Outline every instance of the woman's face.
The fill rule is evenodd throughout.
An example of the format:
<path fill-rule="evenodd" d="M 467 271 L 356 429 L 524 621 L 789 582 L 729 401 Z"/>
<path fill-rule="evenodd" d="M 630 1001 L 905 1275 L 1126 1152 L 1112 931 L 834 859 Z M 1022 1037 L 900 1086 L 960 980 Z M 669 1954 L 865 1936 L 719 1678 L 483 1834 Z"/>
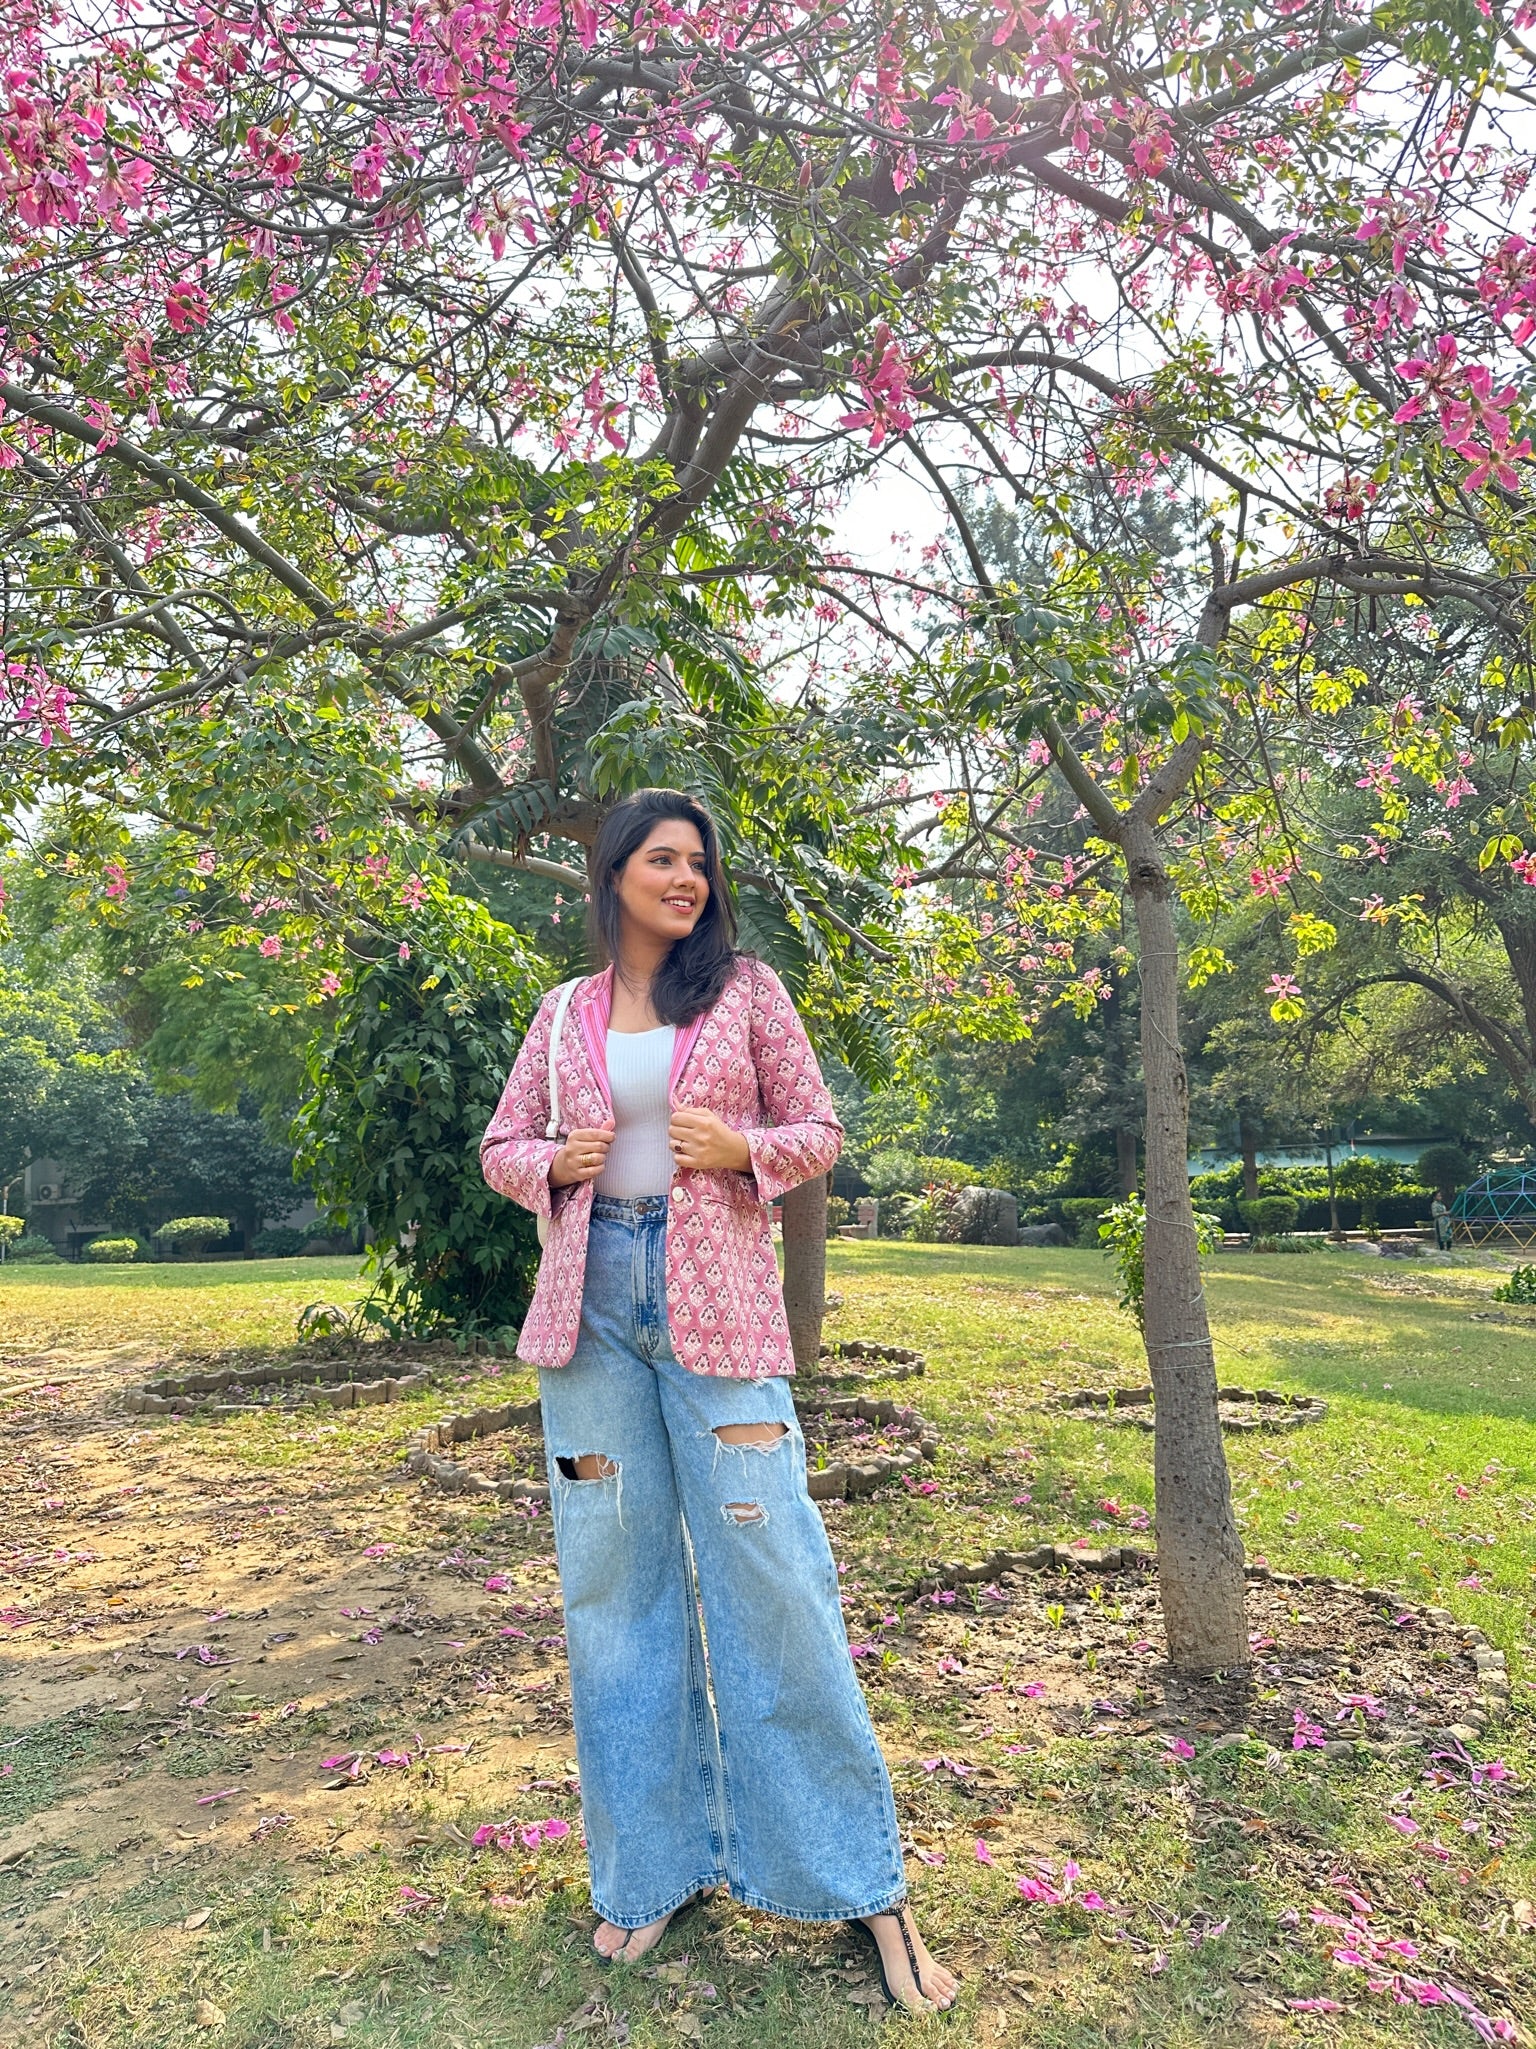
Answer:
<path fill-rule="evenodd" d="M 704 844 L 698 828 L 689 820 L 658 819 L 643 843 L 633 852 L 617 875 L 617 890 L 624 926 L 638 936 L 674 943 L 691 933 L 703 912 L 709 895 Z"/>

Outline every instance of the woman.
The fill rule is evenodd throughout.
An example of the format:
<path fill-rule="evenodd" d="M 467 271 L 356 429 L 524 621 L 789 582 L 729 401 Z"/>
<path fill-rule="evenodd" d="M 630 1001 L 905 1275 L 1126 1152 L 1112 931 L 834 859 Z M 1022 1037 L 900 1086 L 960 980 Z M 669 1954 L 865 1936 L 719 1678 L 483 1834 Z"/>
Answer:
<path fill-rule="evenodd" d="M 480 1147 L 487 1182 L 552 1221 L 518 1356 L 538 1366 L 585 1824 L 600 1956 L 635 1962 L 654 1946 L 676 1909 L 722 1882 L 741 1903 L 798 1919 L 860 1921 L 874 1936 L 889 1997 L 911 2008 L 949 2007 L 958 1983 L 924 1947 L 908 1912 L 894 1797 L 847 1649 L 834 1559 L 805 1478 L 805 1448 L 786 1382 L 794 1366 L 765 1204 L 835 1161 L 842 1131 L 792 1003 L 772 970 L 734 948 L 735 921 L 713 822 L 701 803 L 675 790 L 643 790 L 611 811 L 593 848 L 591 924 L 610 966 L 576 987 L 555 1048 L 560 1134 L 548 1138 L 550 1040 L 559 992 L 544 998 Z"/>

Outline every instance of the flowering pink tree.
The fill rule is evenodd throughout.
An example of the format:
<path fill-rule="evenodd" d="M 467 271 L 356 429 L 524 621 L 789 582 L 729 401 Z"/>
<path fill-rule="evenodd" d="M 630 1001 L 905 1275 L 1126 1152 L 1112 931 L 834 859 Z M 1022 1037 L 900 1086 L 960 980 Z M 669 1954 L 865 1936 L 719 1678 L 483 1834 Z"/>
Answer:
<path fill-rule="evenodd" d="M 1167 64 L 1151 19 L 1036 22 L 1035 61 L 1053 66 L 1061 140 L 1038 139 L 991 219 L 986 281 L 940 336 L 900 311 L 854 419 L 926 477 L 951 535 L 896 584 L 844 570 L 839 585 L 911 648 L 913 607 L 945 658 L 908 669 L 914 711 L 926 688 L 932 741 L 959 801 L 903 881 L 972 888 L 978 974 L 1004 984 L 1023 1017 L 1056 999 L 1099 1000 L 1072 964 L 1064 901 L 1134 914 L 1146 1085 L 1146 1340 L 1158 1405 L 1157 1477 L 1160 1575 L 1174 1661 L 1211 1670 L 1247 1663 L 1242 1551 L 1230 1505 L 1187 1179 L 1187 1086 L 1179 1040 L 1179 983 L 1227 971 L 1217 933 L 1188 933 L 1244 899 L 1284 908 L 1284 956 L 1262 997 L 1276 1023 L 1304 1015 L 1309 974 L 1338 939 L 1296 788 L 1304 750 L 1331 721 L 1338 746 L 1354 745 L 1387 643 L 1424 658 L 1435 709 L 1383 757 L 1462 795 L 1472 725 L 1522 733 L 1529 680 L 1532 442 L 1527 429 L 1528 345 L 1536 328 L 1536 241 L 1516 104 L 1493 85 L 1503 49 L 1522 62 L 1524 12 L 1487 5 L 1422 16 L 1301 3 L 1262 17 L 1220 14 L 1169 26 L 1178 59 Z M 1058 775 L 1077 815 L 1043 829 L 1037 783 Z M 1014 511 L 1029 544 L 1008 561 L 988 499 Z M 1155 545 L 1145 513 L 1169 500 L 1179 528 Z M 1493 857 L 1524 859 L 1527 834 L 1515 830 Z M 997 102 L 970 100 L 984 125 Z"/>

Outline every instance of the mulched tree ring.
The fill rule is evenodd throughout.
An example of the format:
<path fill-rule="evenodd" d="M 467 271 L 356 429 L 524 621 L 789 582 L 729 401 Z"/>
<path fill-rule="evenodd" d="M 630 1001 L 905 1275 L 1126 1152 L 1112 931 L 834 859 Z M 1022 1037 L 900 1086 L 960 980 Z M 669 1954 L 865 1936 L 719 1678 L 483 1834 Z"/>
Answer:
<path fill-rule="evenodd" d="M 887 1480 L 937 1459 L 938 1436 L 917 1410 L 888 1399 L 873 1399 L 867 1396 L 821 1399 L 808 1395 L 794 1403 L 809 1455 L 808 1488 L 812 1499 L 845 1498 L 872 1491 Z"/>
<path fill-rule="evenodd" d="M 1222 1429 L 1233 1432 L 1293 1430 L 1324 1419 L 1328 1404 L 1320 1398 L 1289 1394 L 1273 1389 L 1246 1390 L 1223 1385 L 1217 1389 L 1218 1413 Z M 1105 1421 L 1150 1432 L 1155 1429 L 1154 1392 L 1150 1385 L 1127 1388 L 1069 1390 L 1053 1405 L 1070 1410 L 1101 1410 Z"/>
<path fill-rule="evenodd" d="M 834 1343 L 823 1343 L 815 1366 L 798 1376 L 799 1383 L 830 1383 L 853 1385 L 922 1376 L 925 1372 L 925 1356 L 910 1349 L 857 1340 Z"/>
<path fill-rule="evenodd" d="M 1117 1733 L 1258 1742 L 1301 1760 L 1359 1758 L 1474 1741 L 1508 1703 L 1509 1683 L 1504 1655 L 1447 1611 L 1400 1603 L 1387 1592 L 1319 1576 L 1300 1577 L 1249 1567 L 1248 1616 L 1255 1663 L 1245 1676 L 1201 1680 L 1176 1673 L 1166 1662 L 1152 1555 L 1127 1547 L 1097 1555 L 1074 1546 L 1045 1545 L 1024 1553 L 995 1552 L 975 1564 L 948 1562 L 904 1590 L 873 1595 L 863 1620 L 875 1640 L 854 1646 L 856 1657 L 893 1649 L 893 1663 L 861 1665 L 866 1675 L 923 1700 L 967 1707 L 997 1731 L 1019 1721 L 1018 1734 L 1105 1736 Z M 894 1605 L 902 1617 L 891 1629 L 877 1617 Z"/>
<path fill-rule="evenodd" d="M 811 1499 L 853 1498 L 937 1458 L 938 1436 L 916 1411 L 890 1400 L 843 1396 L 795 1401 L 811 1462 L 807 1477 Z M 539 1403 L 535 1401 L 450 1417 L 415 1434 L 407 1458 L 407 1470 L 449 1491 L 505 1500 L 549 1499 Z"/>

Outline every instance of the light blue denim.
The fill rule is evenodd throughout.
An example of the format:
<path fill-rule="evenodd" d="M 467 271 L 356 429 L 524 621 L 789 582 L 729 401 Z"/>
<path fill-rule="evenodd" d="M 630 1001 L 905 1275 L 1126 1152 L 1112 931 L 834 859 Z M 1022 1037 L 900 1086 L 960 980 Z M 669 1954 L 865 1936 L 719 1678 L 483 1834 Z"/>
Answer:
<path fill-rule="evenodd" d="M 679 1365 L 668 1342 L 664 1262 L 667 1201 L 660 1196 L 594 1201 L 579 1340 L 569 1365 L 539 1373 L 556 1547 L 564 1604 L 582 1806 L 594 1907 L 616 1927 L 641 1927 L 719 1883 L 741 1904 L 808 1922 L 855 1918 L 892 1907 L 907 1897 L 892 1788 L 850 1657 L 831 1546 L 806 1484 L 804 1441 L 784 1376 L 747 1380 L 694 1374 Z M 767 1448 L 723 1443 L 715 1426 L 765 1422 L 787 1426 Z M 575 1479 L 575 1461 L 591 1453 L 618 1468 L 601 1479 Z"/>

